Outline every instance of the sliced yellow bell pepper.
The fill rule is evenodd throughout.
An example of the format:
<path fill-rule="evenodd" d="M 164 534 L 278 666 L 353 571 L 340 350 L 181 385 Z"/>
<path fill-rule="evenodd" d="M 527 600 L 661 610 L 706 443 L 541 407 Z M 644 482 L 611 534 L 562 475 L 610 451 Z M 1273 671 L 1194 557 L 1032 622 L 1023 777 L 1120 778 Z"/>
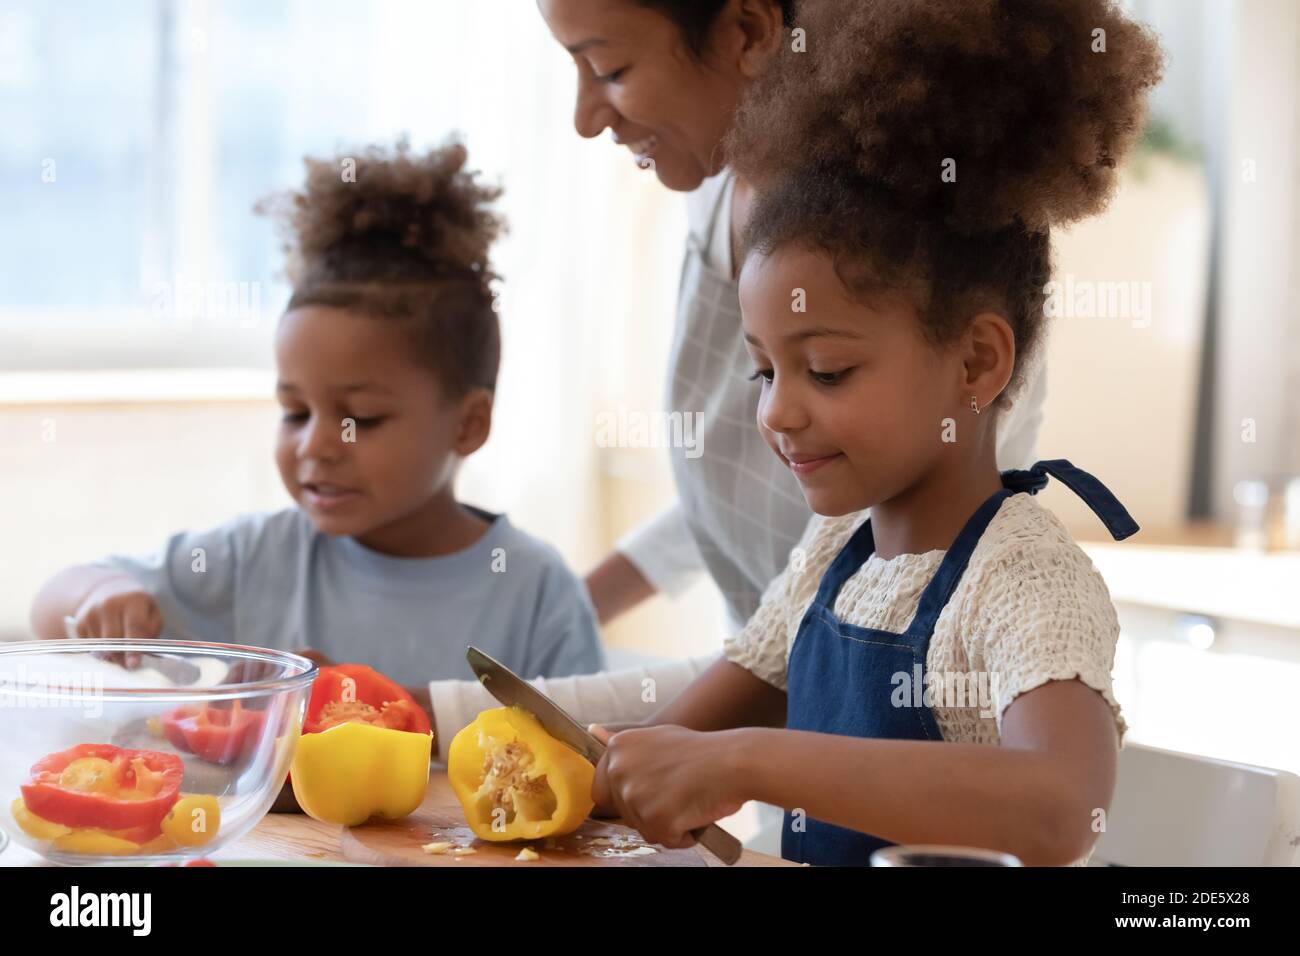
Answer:
<path fill-rule="evenodd" d="M 298 739 L 290 773 L 294 795 L 304 812 L 320 821 L 356 826 L 373 816 L 395 819 L 410 815 L 422 802 L 427 792 L 432 734 L 396 730 L 360 722 L 345 722 L 316 733 L 303 734 Z"/>
<path fill-rule="evenodd" d="M 585 758 L 547 733 L 533 715 L 517 707 L 503 707 L 485 711 L 454 737 L 449 749 L 447 776 L 464 811 L 468 825 L 479 838 L 490 841 L 526 840 L 566 834 L 578 828 L 594 808 L 590 793 L 596 768 Z"/>
<path fill-rule="evenodd" d="M 18 825 L 29 835 L 40 840 L 54 840 L 68 835 L 73 832 L 73 828 L 39 817 L 28 810 L 22 797 L 14 800 L 11 805 L 11 813 Z"/>
<path fill-rule="evenodd" d="M 53 847 L 58 850 L 74 853 L 90 855 L 133 855 L 142 852 L 143 845 L 123 838 L 106 831 L 95 828 L 79 828 L 53 840 Z"/>

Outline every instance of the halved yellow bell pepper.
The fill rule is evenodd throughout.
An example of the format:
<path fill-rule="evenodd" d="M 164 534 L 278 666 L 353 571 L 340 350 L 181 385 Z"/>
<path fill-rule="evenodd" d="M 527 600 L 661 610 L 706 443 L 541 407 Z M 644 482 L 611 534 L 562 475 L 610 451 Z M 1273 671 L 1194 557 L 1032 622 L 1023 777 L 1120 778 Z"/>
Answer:
<path fill-rule="evenodd" d="M 596 768 L 585 758 L 550 735 L 531 714 L 517 707 L 503 707 L 485 711 L 454 737 L 449 749 L 448 774 L 452 788 L 463 808 L 468 825 L 479 838 L 489 841 L 527 840 L 566 834 L 578 828 L 594 808 L 591 791 Z"/>
<path fill-rule="evenodd" d="M 396 730 L 361 722 L 345 722 L 316 733 L 302 734 L 298 739 L 290 773 L 294 794 L 303 811 L 317 820 L 351 826 L 359 825 L 374 815 L 394 820 L 408 815 L 420 806 L 427 791 L 432 734 Z"/>

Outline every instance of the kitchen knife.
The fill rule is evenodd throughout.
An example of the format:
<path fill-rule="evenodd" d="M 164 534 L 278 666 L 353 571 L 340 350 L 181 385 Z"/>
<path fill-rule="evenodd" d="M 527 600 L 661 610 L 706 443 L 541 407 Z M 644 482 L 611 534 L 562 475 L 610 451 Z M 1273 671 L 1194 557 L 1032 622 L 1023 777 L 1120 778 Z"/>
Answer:
<path fill-rule="evenodd" d="M 481 683 L 498 701 L 507 706 L 517 706 L 533 715 L 548 733 L 580 754 L 595 766 L 605 751 L 605 746 L 552 700 L 497 661 L 476 647 L 470 646 L 467 651 L 468 662 Z M 742 847 L 738 839 L 714 823 L 691 831 L 697 841 L 728 866 L 736 863 L 742 854 Z"/>

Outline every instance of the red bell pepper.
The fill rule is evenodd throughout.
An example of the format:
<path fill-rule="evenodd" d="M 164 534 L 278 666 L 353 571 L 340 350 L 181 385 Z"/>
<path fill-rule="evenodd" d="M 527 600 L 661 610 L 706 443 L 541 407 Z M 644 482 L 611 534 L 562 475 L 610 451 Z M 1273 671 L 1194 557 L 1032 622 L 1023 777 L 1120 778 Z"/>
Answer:
<path fill-rule="evenodd" d="M 232 763 L 248 753 L 260 737 L 265 711 L 245 710 L 237 699 L 229 709 L 210 705 L 198 706 L 191 705 L 179 707 L 162 716 L 163 735 L 178 749 L 191 753 L 206 761 L 223 765 Z"/>
<path fill-rule="evenodd" d="M 26 809 L 40 818 L 70 827 L 91 827 L 113 830 L 136 829 L 144 837 L 158 832 L 161 822 L 179 798 L 184 765 L 176 755 L 154 751 L 125 749 L 106 744 L 83 744 L 45 757 L 32 766 L 29 779 L 20 787 Z"/>
<path fill-rule="evenodd" d="M 303 727 L 303 733 L 316 733 L 343 722 L 360 721 L 398 730 L 427 734 L 432 732 L 428 715 L 404 688 L 368 666 L 359 664 L 342 664 L 322 667 L 314 683 Z"/>

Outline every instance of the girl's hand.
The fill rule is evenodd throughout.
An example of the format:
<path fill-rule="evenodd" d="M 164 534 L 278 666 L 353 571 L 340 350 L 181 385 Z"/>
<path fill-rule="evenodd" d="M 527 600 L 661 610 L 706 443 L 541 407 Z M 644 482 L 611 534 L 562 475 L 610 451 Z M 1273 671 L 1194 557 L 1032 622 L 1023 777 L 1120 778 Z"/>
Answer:
<path fill-rule="evenodd" d="M 607 750 L 598 765 L 591 795 L 599 808 L 613 806 L 626 823 L 639 831 L 646 840 L 672 848 L 690 847 L 696 843 L 691 831 L 737 812 L 746 801 L 745 782 L 734 768 L 735 736 L 727 732 L 701 733 L 670 724 L 623 731 L 608 737 Z"/>
<path fill-rule="evenodd" d="M 599 724 L 589 724 L 587 728 L 589 732 L 607 747 L 612 736 L 624 730 L 642 726 L 634 722 L 601 725 Z M 612 802 L 604 803 L 597 801 L 590 815 L 600 818 L 616 818 L 620 815 L 618 809 Z M 593 799 L 595 799 L 595 789 L 593 781 Z"/>

